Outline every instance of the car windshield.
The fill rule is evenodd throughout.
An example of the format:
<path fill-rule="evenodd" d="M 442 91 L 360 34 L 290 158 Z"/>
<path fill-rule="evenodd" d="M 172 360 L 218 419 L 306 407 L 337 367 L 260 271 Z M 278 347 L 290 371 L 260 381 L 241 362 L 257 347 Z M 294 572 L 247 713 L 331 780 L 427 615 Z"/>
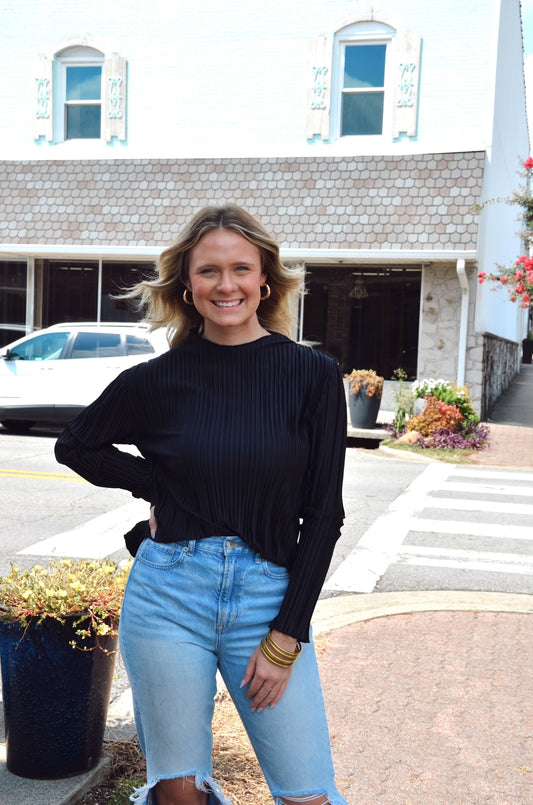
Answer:
<path fill-rule="evenodd" d="M 60 332 L 56 333 L 48 333 L 36 336 L 25 341 L 14 347 L 10 351 L 9 358 L 12 360 L 25 360 L 34 361 L 53 360 L 59 358 L 69 335 L 69 332 Z"/>

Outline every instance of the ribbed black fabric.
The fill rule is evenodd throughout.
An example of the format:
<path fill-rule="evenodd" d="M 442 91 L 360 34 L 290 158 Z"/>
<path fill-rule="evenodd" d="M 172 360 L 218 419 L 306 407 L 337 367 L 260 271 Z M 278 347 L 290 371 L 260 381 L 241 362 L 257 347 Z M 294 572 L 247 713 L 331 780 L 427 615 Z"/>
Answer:
<path fill-rule="evenodd" d="M 74 420 L 56 442 L 56 458 L 98 486 L 123 488 L 156 505 L 157 541 L 166 542 L 236 534 L 265 559 L 290 568 L 290 583 L 273 628 L 307 642 L 310 619 L 328 569 L 343 519 L 342 484 L 346 435 L 346 402 L 340 372 L 332 359 L 276 333 L 239 346 L 221 346 L 202 338 L 193 330 L 181 346 L 124 372 L 99 397 Z M 118 450 L 113 444 L 136 444 L 143 458 Z"/>

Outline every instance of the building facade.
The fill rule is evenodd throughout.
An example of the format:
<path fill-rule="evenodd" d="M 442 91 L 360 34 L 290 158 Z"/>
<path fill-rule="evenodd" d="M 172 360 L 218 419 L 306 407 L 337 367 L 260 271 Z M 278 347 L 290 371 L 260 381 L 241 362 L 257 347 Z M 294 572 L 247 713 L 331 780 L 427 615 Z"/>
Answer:
<path fill-rule="evenodd" d="M 439 376 L 467 384 L 482 415 L 515 375 L 527 317 L 502 295 L 476 283 L 477 272 L 516 258 L 521 250 L 515 209 L 491 204 L 478 216 L 472 207 L 484 199 L 508 196 L 517 185 L 516 171 L 528 151 L 519 0 L 475 0 L 468 4 L 456 2 L 332 0 L 233 2 L 227 8 L 208 0 L 199 7 L 156 0 L 146 9 L 117 0 L 110 5 L 93 0 L 46 2 L 0 0 L 0 22 L 4 35 L 0 89 L 0 332 L 4 344 L 24 332 L 63 320 L 125 320 L 135 315 L 115 293 L 151 271 L 159 253 L 199 208 L 233 201 L 256 215 L 279 240 L 285 264 L 306 264 L 307 285 L 294 335 L 319 343 L 339 359 L 344 369 L 373 367 L 387 378 L 400 366 L 412 377 Z"/>

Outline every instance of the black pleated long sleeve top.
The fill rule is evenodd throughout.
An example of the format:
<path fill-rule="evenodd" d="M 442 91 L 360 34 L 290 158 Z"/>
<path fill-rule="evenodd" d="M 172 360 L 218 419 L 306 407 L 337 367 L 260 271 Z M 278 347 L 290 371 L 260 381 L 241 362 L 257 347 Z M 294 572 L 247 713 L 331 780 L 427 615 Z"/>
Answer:
<path fill-rule="evenodd" d="M 157 541 L 169 542 L 218 536 L 238 536 L 266 560 L 288 567 L 291 579 L 280 610 L 271 627 L 307 642 L 311 617 L 328 569 L 343 520 L 342 489 L 346 435 L 346 404 L 341 375 L 333 359 L 276 333 L 236 346 L 219 345 L 203 338 L 193 329 L 184 343 L 162 355 L 125 371 L 63 431 L 56 444 L 56 458 L 97 486 L 122 488 L 156 506 Z M 142 457 L 117 449 L 116 444 L 135 444 Z"/>

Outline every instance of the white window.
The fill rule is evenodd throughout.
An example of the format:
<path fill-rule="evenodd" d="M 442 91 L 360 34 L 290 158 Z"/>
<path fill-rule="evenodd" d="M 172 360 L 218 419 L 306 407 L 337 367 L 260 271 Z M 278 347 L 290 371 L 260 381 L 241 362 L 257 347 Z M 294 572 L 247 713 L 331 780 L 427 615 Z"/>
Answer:
<path fill-rule="evenodd" d="M 404 136 L 413 137 L 417 135 L 418 100 L 421 42 L 420 35 L 410 31 L 399 32 L 384 23 L 374 22 L 358 22 L 344 28 L 333 35 L 321 35 L 311 43 L 307 116 L 307 139 L 313 139 L 318 136 L 325 142 L 344 137 L 365 138 L 372 149 L 378 136 L 388 141 Z"/>
<path fill-rule="evenodd" d="M 332 106 L 333 120 L 333 130 L 337 137 L 350 136 L 381 136 L 390 133 L 392 104 L 392 69 L 395 31 L 382 24 L 374 23 L 358 23 L 345 29 L 337 34 L 334 49 L 334 78 Z"/>
<path fill-rule="evenodd" d="M 44 138 L 50 142 L 59 143 L 72 140 L 104 140 L 109 143 L 115 138 L 122 141 L 126 140 L 126 60 L 116 53 L 107 56 L 99 50 L 84 46 L 75 46 L 59 51 L 52 60 L 42 54 L 38 62 L 36 80 L 36 104 L 34 134 L 36 140 Z"/>
<path fill-rule="evenodd" d="M 56 94 L 56 128 L 55 137 L 56 141 L 83 139 L 100 139 L 102 135 L 102 73 L 104 61 L 104 55 L 93 48 L 68 48 L 57 56 L 55 72 L 58 90 Z"/>
<path fill-rule="evenodd" d="M 340 135 L 381 135 L 383 131 L 383 115 L 384 111 L 386 44 L 353 44 L 345 43 L 342 48 L 342 59 L 343 63 L 340 120 Z"/>

